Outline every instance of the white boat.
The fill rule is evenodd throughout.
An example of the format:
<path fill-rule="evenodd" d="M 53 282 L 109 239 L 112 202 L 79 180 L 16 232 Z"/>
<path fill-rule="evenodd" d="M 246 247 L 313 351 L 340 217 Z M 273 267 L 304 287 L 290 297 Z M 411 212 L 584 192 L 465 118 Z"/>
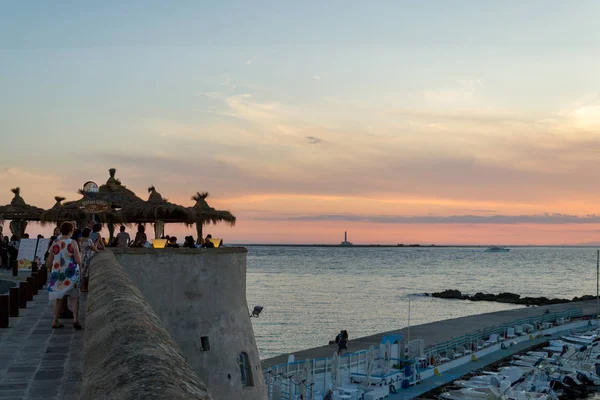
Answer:
<path fill-rule="evenodd" d="M 511 250 L 509 249 L 504 247 L 496 246 L 490 246 L 489 248 L 484 251 L 487 252 L 508 252 Z"/>

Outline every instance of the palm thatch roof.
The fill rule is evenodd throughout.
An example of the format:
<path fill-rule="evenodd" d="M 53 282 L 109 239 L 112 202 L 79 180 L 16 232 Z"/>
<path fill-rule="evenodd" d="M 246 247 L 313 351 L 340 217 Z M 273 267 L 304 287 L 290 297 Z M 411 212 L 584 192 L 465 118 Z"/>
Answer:
<path fill-rule="evenodd" d="M 56 202 L 52 208 L 58 208 L 62 206 L 62 201 L 63 201 L 67 198 L 60 196 L 55 196 L 54 198 Z"/>
<path fill-rule="evenodd" d="M 97 195 L 95 199 L 107 202 L 111 207 L 110 211 L 96 214 L 96 221 L 104 223 L 120 223 L 127 222 L 125 214 L 119 211 L 121 209 L 127 209 L 141 206 L 145 203 L 142 199 L 136 196 L 134 192 L 126 188 L 119 179 L 115 178 L 116 169 L 112 168 L 109 171 L 109 177 L 106 183 L 100 186 Z M 83 220 L 90 216 L 83 210 L 83 203 L 87 200 L 81 189 L 78 193 L 82 195 L 80 199 L 75 201 L 67 202 L 44 212 L 42 219 L 44 221 L 52 221 L 56 222 L 68 220 Z"/>
<path fill-rule="evenodd" d="M 136 205 L 132 207 L 128 207 L 122 210 L 125 215 L 126 222 L 144 223 L 160 221 L 174 223 L 184 223 L 190 220 L 191 216 L 187 208 L 167 201 L 159 192 L 158 193 L 153 185 L 148 188 L 149 196 L 148 201 Z"/>
<path fill-rule="evenodd" d="M 43 209 L 38 207 L 27 204 L 21 196 L 19 186 L 10 190 L 15 195 L 9 204 L 0 207 L 0 220 L 22 220 L 39 221 L 44 211 Z"/>
<path fill-rule="evenodd" d="M 198 192 L 191 198 L 196 202 L 194 206 L 188 208 L 191 215 L 191 218 L 187 225 L 195 223 L 206 224 L 211 223 L 216 224 L 220 222 L 225 222 L 232 226 L 234 226 L 236 222 L 236 217 L 231 212 L 224 210 L 217 210 L 209 206 L 206 199 L 210 194 L 206 192 Z"/>

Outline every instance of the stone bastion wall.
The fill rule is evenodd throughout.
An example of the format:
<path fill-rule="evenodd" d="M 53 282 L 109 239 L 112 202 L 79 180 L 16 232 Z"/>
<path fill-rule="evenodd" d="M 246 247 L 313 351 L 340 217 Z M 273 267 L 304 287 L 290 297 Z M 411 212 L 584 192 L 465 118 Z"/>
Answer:
<path fill-rule="evenodd" d="M 81 396 L 83 400 L 167 399 L 180 400 L 195 399 L 208 400 L 213 399 L 204 384 L 186 361 L 179 347 L 171 337 L 148 302 L 110 252 L 103 252 L 94 257 L 90 272 L 90 290 L 87 301 L 84 354 L 85 361 Z"/>
<path fill-rule="evenodd" d="M 144 296 L 171 336 L 180 347 L 184 356 L 198 376 L 203 381 L 215 400 L 263 400 L 267 398 L 259 356 L 252 328 L 246 296 L 246 248 L 231 248 L 213 249 L 149 249 L 141 248 L 111 249 L 118 262 Z"/>

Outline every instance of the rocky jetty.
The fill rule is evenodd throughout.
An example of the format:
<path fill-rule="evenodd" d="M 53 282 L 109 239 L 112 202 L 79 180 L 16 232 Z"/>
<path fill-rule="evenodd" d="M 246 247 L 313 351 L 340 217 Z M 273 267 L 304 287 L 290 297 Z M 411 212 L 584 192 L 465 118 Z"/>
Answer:
<path fill-rule="evenodd" d="M 432 297 L 447 299 L 453 299 L 477 301 L 492 301 L 496 302 L 514 304 L 532 306 L 540 306 L 564 303 L 575 302 L 579 301 L 592 300 L 596 298 L 595 296 L 587 295 L 580 297 L 575 297 L 571 300 L 567 299 L 540 297 L 521 297 L 520 295 L 508 292 L 504 292 L 499 294 L 492 294 L 479 292 L 474 295 L 461 294 L 461 291 L 453 289 L 449 289 L 441 292 L 436 292 L 431 294 Z"/>

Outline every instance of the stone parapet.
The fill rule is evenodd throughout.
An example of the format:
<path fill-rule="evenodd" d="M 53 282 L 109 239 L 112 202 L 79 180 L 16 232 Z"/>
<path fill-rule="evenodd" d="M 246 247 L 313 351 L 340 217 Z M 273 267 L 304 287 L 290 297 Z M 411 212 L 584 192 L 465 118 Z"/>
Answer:
<path fill-rule="evenodd" d="M 111 249 L 119 263 L 144 296 L 171 336 L 180 347 L 185 358 L 206 386 L 215 400 L 265 400 L 267 394 L 246 299 L 246 264 L 247 248 L 228 247 L 215 249 L 179 249 L 175 248 L 155 249 Z"/>
<path fill-rule="evenodd" d="M 183 400 L 193 399 L 212 400 L 207 388 L 186 361 L 179 347 L 171 337 L 142 294 L 110 252 L 103 252 L 95 255 L 90 268 L 90 290 L 87 301 L 84 354 L 84 371 L 81 396 L 82 400 L 98 400 L 102 399 L 123 400 L 139 399 L 150 400 L 156 399 Z"/>

